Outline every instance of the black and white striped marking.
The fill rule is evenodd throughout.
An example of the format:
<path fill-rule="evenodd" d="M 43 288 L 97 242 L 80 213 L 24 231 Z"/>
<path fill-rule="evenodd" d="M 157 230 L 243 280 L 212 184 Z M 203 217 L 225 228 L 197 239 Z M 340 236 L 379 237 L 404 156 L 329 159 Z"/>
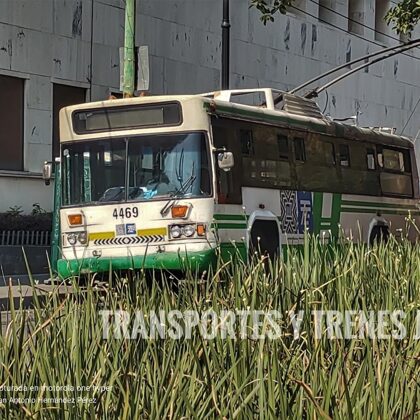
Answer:
<path fill-rule="evenodd" d="M 108 238 L 110 239 L 97 239 L 93 241 L 94 245 L 131 245 L 144 244 L 154 242 L 160 242 L 164 240 L 164 235 L 150 235 L 146 236 L 139 237 L 139 236 Z"/>

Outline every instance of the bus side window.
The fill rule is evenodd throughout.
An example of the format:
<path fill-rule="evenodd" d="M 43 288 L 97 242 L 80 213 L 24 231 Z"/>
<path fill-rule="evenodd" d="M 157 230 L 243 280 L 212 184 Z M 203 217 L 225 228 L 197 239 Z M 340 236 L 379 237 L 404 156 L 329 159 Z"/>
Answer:
<path fill-rule="evenodd" d="M 405 172 L 407 172 L 411 173 L 412 171 L 411 166 L 411 162 L 410 153 L 408 150 L 404 150 L 402 151 L 403 155 L 403 163 Z"/>
<path fill-rule="evenodd" d="M 412 176 L 409 172 L 411 171 L 410 160 L 409 162 L 410 156 L 408 151 L 403 149 L 397 149 L 379 146 L 378 159 L 379 166 L 381 167 L 380 178 L 381 187 L 383 195 L 407 197 L 413 197 L 413 181 Z"/>
<path fill-rule="evenodd" d="M 350 167 L 350 157 L 349 146 L 344 144 L 340 144 L 339 147 L 339 153 L 340 165 L 344 167 Z"/>
<path fill-rule="evenodd" d="M 282 160 L 288 160 L 289 158 L 289 148 L 288 137 L 285 135 L 279 134 L 277 135 L 278 153 L 278 158 Z"/>
<path fill-rule="evenodd" d="M 255 154 L 254 143 L 253 134 L 252 130 L 248 130 L 242 129 L 239 132 L 241 148 L 242 155 L 245 156 L 252 156 Z"/>
<path fill-rule="evenodd" d="M 294 140 L 294 146 L 295 160 L 301 162 L 305 162 L 306 160 L 305 142 L 304 138 L 300 137 L 295 137 Z"/>
<path fill-rule="evenodd" d="M 378 165 L 381 168 L 383 168 L 383 157 L 382 150 L 380 150 L 377 155 Z"/>
<path fill-rule="evenodd" d="M 366 151 L 366 157 L 367 169 L 370 170 L 375 170 L 376 168 L 375 150 L 372 148 L 367 148 Z"/>
<path fill-rule="evenodd" d="M 325 163 L 329 166 L 334 166 L 336 165 L 336 161 L 334 144 L 330 142 L 325 142 L 324 145 L 324 153 Z"/>
<path fill-rule="evenodd" d="M 405 166 L 407 166 L 408 159 L 404 155 L 403 151 L 384 148 L 382 152 L 383 158 L 383 166 L 385 170 L 388 170 L 400 172 L 409 172 L 409 169 Z"/>

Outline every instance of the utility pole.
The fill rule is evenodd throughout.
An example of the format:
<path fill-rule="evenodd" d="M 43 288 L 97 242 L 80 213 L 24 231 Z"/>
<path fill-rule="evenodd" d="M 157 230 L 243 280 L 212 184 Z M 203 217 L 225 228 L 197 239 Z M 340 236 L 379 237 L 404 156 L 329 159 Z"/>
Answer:
<path fill-rule="evenodd" d="M 126 0 L 125 15 L 125 26 L 124 49 L 124 62 L 123 95 L 124 98 L 133 97 L 134 93 L 135 79 L 135 4 L 136 0 Z"/>
<path fill-rule="evenodd" d="M 229 89 L 229 70 L 230 62 L 229 64 L 230 56 L 230 27 L 231 27 L 229 19 L 229 0 L 223 0 L 223 18 L 221 28 L 222 26 L 222 69 L 221 80 L 222 90 Z"/>

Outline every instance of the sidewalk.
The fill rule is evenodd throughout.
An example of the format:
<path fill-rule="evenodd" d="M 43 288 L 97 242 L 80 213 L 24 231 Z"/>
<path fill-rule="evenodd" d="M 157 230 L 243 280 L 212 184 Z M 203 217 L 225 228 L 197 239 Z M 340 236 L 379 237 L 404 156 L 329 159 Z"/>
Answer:
<path fill-rule="evenodd" d="M 59 294 L 64 295 L 71 293 L 72 289 L 70 286 L 62 285 L 55 285 L 39 284 L 34 286 L 22 284 L 15 284 L 11 286 L 0 286 L 0 311 L 10 311 L 10 304 L 9 293 L 11 294 L 15 308 L 19 308 L 21 299 L 22 301 L 22 305 L 25 309 L 30 307 L 34 293 L 35 292 L 39 298 L 43 298 L 57 289 Z"/>
<path fill-rule="evenodd" d="M 4 287 L 9 285 L 9 281 L 11 280 L 13 286 L 22 285 L 31 285 L 30 276 L 26 274 L 21 274 L 23 275 L 0 275 L 0 290 L 3 286 Z M 44 273 L 42 274 L 34 274 L 33 273 L 32 278 L 34 282 L 37 281 L 41 284 L 50 277 L 49 274 Z"/>

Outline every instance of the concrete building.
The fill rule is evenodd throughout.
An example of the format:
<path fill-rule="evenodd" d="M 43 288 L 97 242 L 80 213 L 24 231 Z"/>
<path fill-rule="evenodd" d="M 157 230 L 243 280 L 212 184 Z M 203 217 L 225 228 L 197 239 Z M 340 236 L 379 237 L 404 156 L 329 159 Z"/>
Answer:
<path fill-rule="evenodd" d="M 123 45 L 124 23 L 124 1 L 118 0 L 1 0 L 0 5 L 0 120 L 0 212 L 19 205 L 27 213 L 36 202 L 49 211 L 52 204 L 52 187 L 44 187 L 40 173 L 43 161 L 50 159 L 57 150 L 57 121 L 59 107 L 76 102 L 103 99 L 119 88 L 119 47 Z M 248 0 L 231 0 L 231 88 L 268 87 L 288 89 L 328 69 L 382 47 L 401 41 L 383 22 L 383 15 L 392 3 L 388 0 L 297 0 L 286 16 L 277 15 L 275 22 L 263 26 L 258 11 L 249 8 Z M 150 54 L 151 94 L 194 93 L 214 90 L 220 88 L 222 0 L 139 0 L 137 6 L 137 45 L 148 45 Z M 399 55 L 355 75 L 328 90 L 317 99 L 322 109 L 334 118 L 343 118 L 357 115 L 359 125 L 397 127 L 397 132 L 414 137 L 418 134 L 420 110 L 420 54 L 418 50 Z M 418 28 L 413 36 L 420 37 Z"/>

